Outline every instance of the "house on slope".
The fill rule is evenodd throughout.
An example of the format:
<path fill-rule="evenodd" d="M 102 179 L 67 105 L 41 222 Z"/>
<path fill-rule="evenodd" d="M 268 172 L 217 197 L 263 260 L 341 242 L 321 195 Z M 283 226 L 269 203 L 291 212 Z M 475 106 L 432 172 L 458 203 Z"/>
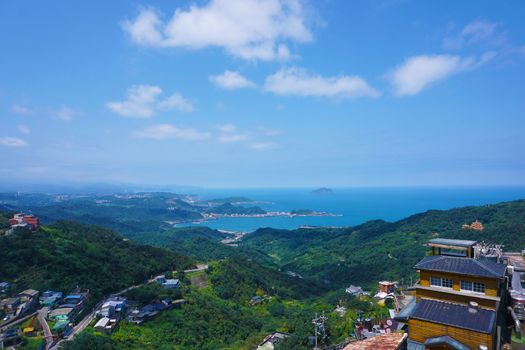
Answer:
<path fill-rule="evenodd" d="M 277 343 L 286 338 L 290 336 L 289 334 L 285 333 L 277 332 L 275 332 L 271 334 L 264 338 L 263 342 L 258 345 L 257 350 L 274 350 Z"/>
<path fill-rule="evenodd" d="M 507 319 L 509 302 L 506 275 L 507 265 L 484 256 L 474 257 L 474 247 L 477 242 L 467 241 L 439 240 L 430 241 L 433 255 L 424 258 L 414 266 L 419 274 L 419 283 L 414 287 L 416 299 L 396 316 L 396 320 L 408 324 L 408 350 L 441 349 L 453 349 L 458 350 L 479 349 L 498 350 L 508 336 Z"/>
<path fill-rule="evenodd" d="M 163 287 L 167 289 L 172 289 L 181 287 L 180 286 L 180 281 L 177 279 L 167 279 L 164 274 L 159 276 L 155 277 L 155 281 L 161 285 Z"/>

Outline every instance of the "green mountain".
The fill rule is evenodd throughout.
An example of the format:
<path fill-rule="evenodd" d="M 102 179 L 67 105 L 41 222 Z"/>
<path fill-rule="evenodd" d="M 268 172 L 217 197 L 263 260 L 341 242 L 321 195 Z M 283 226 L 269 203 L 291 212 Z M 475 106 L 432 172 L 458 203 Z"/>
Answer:
<path fill-rule="evenodd" d="M 174 252 L 163 249 L 140 245 L 127 240 L 109 229 L 81 224 L 75 222 L 61 221 L 49 226 L 44 226 L 35 232 L 21 229 L 10 235 L 0 237 L 0 281 L 13 281 L 17 289 L 32 288 L 41 290 L 54 289 L 66 292 L 78 286 L 90 290 L 95 299 L 104 295 L 146 280 L 156 273 L 170 270 L 183 269 L 192 266 L 192 260 Z"/>
<path fill-rule="evenodd" d="M 207 209 L 207 212 L 216 214 L 229 215 L 236 214 L 247 215 L 262 214 L 266 214 L 266 211 L 257 206 L 250 207 L 236 206 L 228 202 L 211 208 Z"/>
<path fill-rule="evenodd" d="M 306 277 L 315 278 L 324 282 L 331 289 L 341 288 L 350 284 L 360 284 L 374 288 L 378 280 L 385 279 L 400 280 L 409 278 L 414 275 L 413 265 L 424 256 L 426 249 L 423 245 L 431 238 L 438 237 L 474 240 L 504 244 L 506 251 L 521 251 L 525 246 L 525 200 L 520 200 L 492 205 L 460 208 L 442 211 L 432 210 L 392 223 L 379 220 L 368 222 L 358 226 L 339 229 L 319 229 L 279 230 L 268 228 L 260 229 L 244 238 L 240 245 L 240 249 L 251 249 L 272 258 L 273 262 L 282 269 L 296 272 Z M 469 224 L 476 220 L 481 221 L 484 226 L 484 231 L 462 230 L 462 224 Z"/>

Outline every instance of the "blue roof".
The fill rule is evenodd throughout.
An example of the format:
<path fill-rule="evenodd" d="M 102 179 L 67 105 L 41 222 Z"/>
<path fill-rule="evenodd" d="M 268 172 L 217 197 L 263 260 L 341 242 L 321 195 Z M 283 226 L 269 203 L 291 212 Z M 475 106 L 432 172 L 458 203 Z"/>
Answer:
<path fill-rule="evenodd" d="M 434 244 L 445 245 L 463 247 L 469 247 L 473 246 L 477 244 L 477 241 L 471 240 L 461 240 L 453 239 L 438 238 L 429 240 L 429 244 Z"/>
<path fill-rule="evenodd" d="M 440 336 L 438 337 L 430 338 L 425 341 L 425 345 L 428 346 L 435 346 L 446 345 L 450 348 L 456 350 L 471 350 L 466 346 L 460 342 L 449 336 Z"/>
<path fill-rule="evenodd" d="M 491 310 L 481 309 L 477 309 L 476 313 L 472 313 L 467 306 L 451 303 L 426 299 L 422 299 L 417 303 L 415 308 L 410 317 L 412 319 L 417 319 L 456 327 L 484 333 L 492 333 L 495 324 L 496 316 L 496 312 Z"/>
<path fill-rule="evenodd" d="M 394 318 L 395 320 L 400 322 L 404 322 L 408 321 L 416 306 L 416 299 L 413 299 L 410 303 L 403 308 Z"/>
<path fill-rule="evenodd" d="M 505 277 L 506 269 L 506 265 L 483 259 L 484 260 L 463 257 L 441 256 L 427 256 L 414 266 L 417 269 L 441 272 L 446 272 L 470 276 L 474 276 L 501 279 Z"/>
<path fill-rule="evenodd" d="M 78 294 L 72 294 L 65 297 L 68 299 L 79 299 L 83 297 L 82 295 Z"/>

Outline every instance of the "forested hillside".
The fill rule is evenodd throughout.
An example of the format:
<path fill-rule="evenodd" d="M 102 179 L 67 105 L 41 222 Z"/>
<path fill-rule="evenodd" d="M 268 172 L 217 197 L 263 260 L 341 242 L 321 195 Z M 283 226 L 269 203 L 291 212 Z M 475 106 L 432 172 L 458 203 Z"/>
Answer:
<path fill-rule="evenodd" d="M 169 270 L 182 269 L 192 265 L 192 260 L 179 254 L 163 249 L 139 245 L 124 239 L 119 235 L 108 229 L 95 226 L 89 226 L 73 222 L 61 221 L 49 226 L 41 227 L 36 233 L 21 228 L 11 235 L 0 237 L 0 280 L 13 281 L 18 289 L 31 288 L 42 290 L 50 288 L 64 291 L 68 291 L 77 286 L 91 290 L 92 294 L 96 297 L 142 282 L 156 273 Z"/>
<path fill-rule="evenodd" d="M 267 228 L 259 230 L 247 236 L 242 242 L 241 248 L 256 250 L 270 257 L 282 270 L 289 270 L 324 281 L 330 289 L 341 288 L 352 283 L 367 285 L 373 287 L 378 280 L 385 279 L 402 280 L 414 275 L 413 265 L 427 252 L 423 245 L 431 238 L 440 237 L 477 240 L 505 244 L 505 251 L 517 251 L 525 249 L 525 201 L 521 200 L 484 206 L 459 208 L 443 211 L 434 210 L 412 216 L 393 223 L 378 220 L 368 222 L 358 226 L 341 229 L 303 229 L 290 231 Z M 462 224 L 468 224 L 479 219 L 485 226 L 483 231 L 462 230 Z"/>

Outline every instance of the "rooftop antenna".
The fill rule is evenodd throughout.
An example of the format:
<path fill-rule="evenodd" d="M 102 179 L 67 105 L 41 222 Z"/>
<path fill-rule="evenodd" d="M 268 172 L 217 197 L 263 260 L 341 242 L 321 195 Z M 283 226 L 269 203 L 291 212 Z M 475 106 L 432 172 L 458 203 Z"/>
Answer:
<path fill-rule="evenodd" d="M 327 317 L 325 316 L 324 311 L 323 311 L 321 316 L 317 317 L 317 314 L 315 314 L 315 318 L 311 321 L 314 326 L 315 345 L 314 350 L 321 350 L 318 346 L 318 336 L 321 335 L 321 340 L 324 340 L 326 336 L 325 325 L 326 320 L 327 322 Z"/>

